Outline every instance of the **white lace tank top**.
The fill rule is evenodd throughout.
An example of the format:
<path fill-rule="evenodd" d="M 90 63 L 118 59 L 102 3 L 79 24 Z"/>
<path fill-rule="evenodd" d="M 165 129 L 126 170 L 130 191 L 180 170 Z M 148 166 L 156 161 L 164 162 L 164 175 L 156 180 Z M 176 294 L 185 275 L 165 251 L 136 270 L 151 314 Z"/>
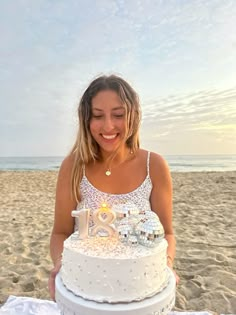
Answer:
<path fill-rule="evenodd" d="M 150 199 L 151 192 L 153 187 L 149 173 L 150 156 L 150 152 L 148 152 L 147 157 L 147 175 L 143 182 L 137 188 L 130 192 L 123 194 L 116 194 L 106 193 L 99 190 L 90 183 L 86 176 L 85 171 L 85 167 L 82 179 L 80 183 L 81 201 L 77 206 L 77 210 L 84 208 L 89 208 L 91 211 L 91 215 L 96 209 L 100 208 L 102 203 L 106 203 L 111 208 L 114 204 L 121 203 L 127 203 L 125 202 L 133 203 L 141 210 L 151 210 Z M 75 222 L 76 227 L 78 222 Z"/>

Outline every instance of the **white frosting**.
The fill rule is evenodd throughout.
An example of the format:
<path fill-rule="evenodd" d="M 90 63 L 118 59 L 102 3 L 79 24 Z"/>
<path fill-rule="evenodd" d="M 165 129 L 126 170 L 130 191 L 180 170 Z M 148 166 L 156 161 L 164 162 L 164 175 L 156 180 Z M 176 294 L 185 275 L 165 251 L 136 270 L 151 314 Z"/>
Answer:
<path fill-rule="evenodd" d="M 169 281 L 167 287 L 157 294 L 152 297 L 143 300 L 143 301 L 127 303 L 118 303 L 114 304 L 104 303 L 99 303 L 92 301 L 84 300 L 83 298 L 76 296 L 71 292 L 66 289 L 61 280 L 60 274 L 57 275 L 56 280 L 56 299 L 57 303 L 63 315 L 115 315 L 113 314 L 120 315 L 166 315 L 170 312 L 174 305 L 175 301 L 175 284 L 176 282 L 175 277 L 172 271 L 168 270 L 169 276 L 170 274 Z"/>
<path fill-rule="evenodd" d="M 141 245 L 133 246 L 122 243 L 117 238 L 94 237 L 80 240 L 73 235 L 64 242 L 64 247 L 61 274 L 62 280 L 67 289 L 77 295 L 89 300 L 112 303 L 123 302 L 128 302 L 142 300 L 159 292 L 167 285 L 168 277 L 166 261 L 166 257 L 167 241 L 163 238 L 157 246 L 150 248 Z"/>

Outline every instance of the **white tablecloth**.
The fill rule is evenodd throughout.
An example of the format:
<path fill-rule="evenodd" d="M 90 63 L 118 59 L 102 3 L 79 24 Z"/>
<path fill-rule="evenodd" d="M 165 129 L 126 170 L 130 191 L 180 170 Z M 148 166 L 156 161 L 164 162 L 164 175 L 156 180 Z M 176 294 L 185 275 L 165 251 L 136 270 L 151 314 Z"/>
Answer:
<path fill-rule="evenodd" d="M 56 315 L 60 315 L 60 312 L 57 306 L 57 304 L 51 301 L 46 300 L 34 299 L 36 298 L 23 297 L 9 296 L 8 300 L 6 302 L 0 309 L 0 315 Z M 172 312 L 168 315 L 212 315 L 208 312 Z"/>

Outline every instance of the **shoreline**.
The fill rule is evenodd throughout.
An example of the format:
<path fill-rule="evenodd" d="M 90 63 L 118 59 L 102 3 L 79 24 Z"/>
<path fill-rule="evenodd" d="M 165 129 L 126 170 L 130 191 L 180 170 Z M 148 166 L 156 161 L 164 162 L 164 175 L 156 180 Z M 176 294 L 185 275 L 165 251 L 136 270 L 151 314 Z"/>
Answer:
<path fill-rule="evenodd" d="M 171 170 L 170 168 L 170 173 L 172 174 L 176 174 L 197 173 L 236 173 L 236 169 L 224 170 L 201 170 L 203 169 L 197 170 Z M 57 167 L 53 169 L 22 169 L 24 168 L 18 169 L 1 169 L 0 167 L 0 173 L 8 172 L 11 173 L 18 173 L 30 172 L 28 173 L 35 172 L 53 172 L 58 173 L 60 166 Z"/>
<path fill-rule="evenodd" d="M 176 271 L 180 277 L 180 283 L 177 289 L 176 304 L 175 310 L 204 311 L 209 311 L 217 313 L 235 313 L 236 307 L 236 256 L 235 252 L 236 210 L 236 171 L 172 172 L 174 193 L 173 200 L 173 221 L 177 244 L 175 267 Z M 49 271 L 52 267 L 49 252 L 49 242 L 54 216 L 54 204 L 57 170 L 39 171 L 0 171 L 0 209 L 1 213 L 0 242 L 0 259 L 1 263 L 0 280 L 0 304 L 5 302 L 9 295 L 28 296 L 44 299 L 49 299 L 47 288 L 47 283 Z"/>

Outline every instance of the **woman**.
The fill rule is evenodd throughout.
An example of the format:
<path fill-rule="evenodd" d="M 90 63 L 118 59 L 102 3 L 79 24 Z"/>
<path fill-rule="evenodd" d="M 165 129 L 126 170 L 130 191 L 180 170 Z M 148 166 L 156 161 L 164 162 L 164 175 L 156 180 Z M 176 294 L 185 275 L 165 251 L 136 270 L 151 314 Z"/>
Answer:
<path fill-rule="evenodd" d="M 54 225 L 51 237 L 50 249 L 54 267 L 51 272 L 49 282 L 49 288 L 51 296 L 54 300 L 54 293 L 55 289 L 54 282 L 61 265 L 61 256 L 63 249 L 63 242 L 74 232 L 75 222 L 71 215 L 71 211 L 85 204 L 93 211 L 98 208 L 105 200 L 110 206 L 114 203 L 132 202 L 142 209 L 155 211 L 164 227 L 165 237 L 168 243 L 167 256 L 168 265 L 172 269 L 175 255 L 175 239 L 172 226 L 172 189 L 171 178 L 167 164 L 161 156 L 155 153 L 151 153 L 139 148 L 139 140 L 140 110 L 138 96 L 131 86 L 120 77 L 112 75 L 110 76 L 102 76 L 94 80 L 85 91 L 81 99 L 78 110 L 79 122 L 79 132 L 74 146 L 70 154 L 66 157 L 61 166 L 58 177 L 56 194 L 55 215 Z"/>

